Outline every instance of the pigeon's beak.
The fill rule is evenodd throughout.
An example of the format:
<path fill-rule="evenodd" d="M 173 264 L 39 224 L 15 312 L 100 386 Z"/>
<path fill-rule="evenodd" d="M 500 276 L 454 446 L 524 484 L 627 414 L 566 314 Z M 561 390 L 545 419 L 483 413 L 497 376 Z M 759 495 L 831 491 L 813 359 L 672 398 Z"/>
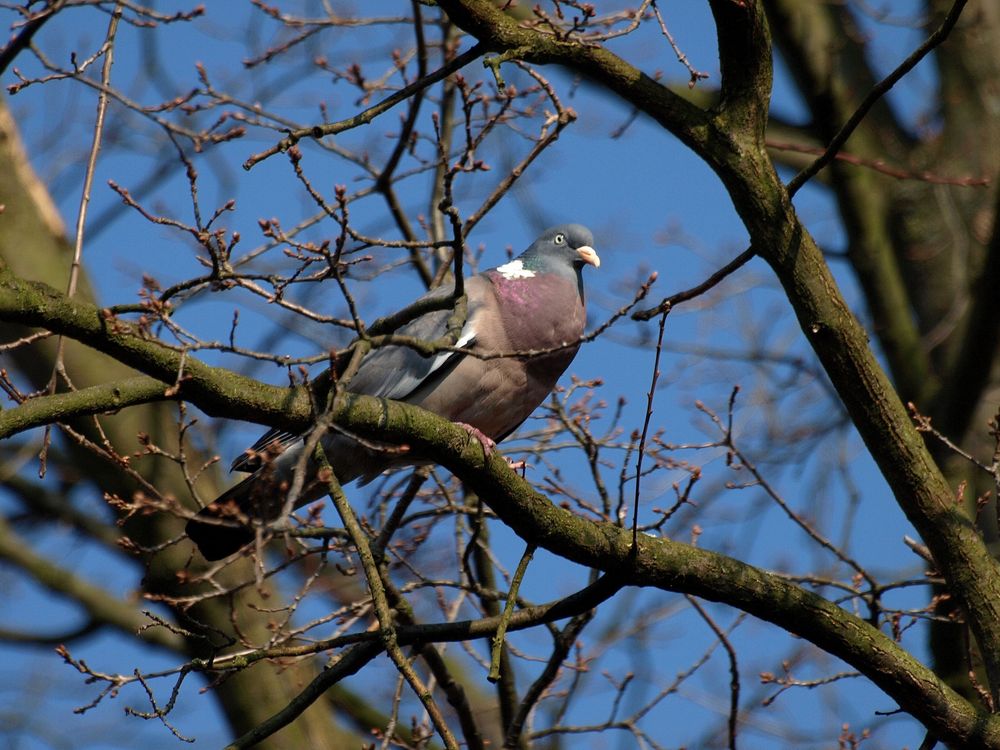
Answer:
<path fill-rule="evenodd" d="M 601 262 L 597 253 L 591 246 L 580 246 L 576 251 L 580 259 L 585 263 L 598 268 Z"/>

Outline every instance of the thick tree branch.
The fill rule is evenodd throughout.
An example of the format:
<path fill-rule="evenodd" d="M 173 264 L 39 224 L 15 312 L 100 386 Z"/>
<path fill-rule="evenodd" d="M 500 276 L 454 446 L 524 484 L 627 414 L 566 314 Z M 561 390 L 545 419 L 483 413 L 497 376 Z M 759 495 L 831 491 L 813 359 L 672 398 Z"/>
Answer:
<path fill-rule="evenodd" d="M 516 56 L 537 55 L 536 61 L 566 64 L 615 92 L 671 130 L 695 150 L 718 173 L 750 235 L 752 245 L 771 266 L 784 288 L 802 329 L 819 358 L 902 509 L 925 539 L 965 614 L 980 647 L 995 700 L 1000 699 L 1000 567 L 986 549 L 971 520 L 955 502 L 954 495 L 914 427 L 905 408 L 871 350 L 866 335 L 843 298 L 818 247 L 798 220 L 787 193 L 767 155 L 763 140 L 763 124 L 752 118 L 725 120 L 726 127 L 710 127 L 699 109 L 688 123 L 675 122 L 684 112 L 662 86 L 650 91 L 653 102 L 622 83 L 620 73 L 627 65 L 611 52 L 535 38 L 541 36 L 518 27 L 481 1 L 441 0 L 452 19 L 487 45 Z M 745 3 L 753 17 L 744 33 L 753 44 L 769 44 L 758 3 Z M 755 51 L 747 62 L 750 66 L 770 49 Z M 738 34 L 739 30 L 727 27 L 726 34 Z M 746 49 L 746 43 L 734 43 L 737 49 Z M 674 117 L 663 117 L 664 108 Z"/>
<path fill-rule="evenodd" d="M 38 327 L 70 337 L 171 386 L 176 386 L 178 396 L 184 397 L 189 388 L 197 389 L 208 414 L 238 419 L 244 409 L 260 414 L 270 410 L 267 423 L 279 427 L 308 424 L 312 411 L 307 389 L 287 389 L 270 386 L 220 368 L 211 367 L 193 357 L 151 339 L 133 324 L 105 313 L 95 305 L 67 298 L 55 289 L 39 282 L 30 282 L 17 278 L 0 261 L 0 321 Z M 139 380 L 133 382 L 140 396 L 150 396 L 150 385 Z M 114 399 L 113 390 L 103 392 L 106 399 Z"/>
<path fill-rule="evenodd" d="M 710 4 L 716 25 L 722 79 L 721 86 L 721 99 L 717 107 L 725 119 L 741 130 L 755 129 L 762 139 L 767 120 L 773 71 L 770 46 L 770 34 L 761 2 L 739 3 L 728 0 L 711 0 Z"/>
<path fill-rule="evenodd" d="M 897 152 L 904 138 L 884 102 L 884 94 L 921 60 L 946 39 L 965 6 L 965 0 L 955 2 L 939 27 L 888 76 L 876 84 L 859 51 L 851 42 L 854 25 L 847 9 L 772 0 L 767 9 L 802 88 L 806 91 L 814 122 L 829 143 L 823 153 L 790 181 L 787 188 L 792 196 L 807 181 L 829 165 L 851 137 L 852 150 L 870 159 Z M 838 163 L 832 167 L 832 183 L 847 227 L 850 259 L 863 287 L 876 330 L 903 399 L 929 404 L 939 386 L 912 312 L 914 301 L 906 287 L 888 225 L 890 203 L 885 181 L 871 173 Z M 859 104 L 855 88 L 869 90 Z M 881 117 L 868 117 L 878 104 Z"/>
<path fill-rule="evenodd" d="M 688 593 L 735 606 L 807 639 L 859 669 L 946 742 L 1000 748 L 1000 720 L 982 715 L 885 635 L 830 602 L 767 573 L 726 557 L 671 541 L 640 536 L 638 553 L 631 552 L 631 533 L 612 524 L 593 523 L 557 507 L 514 473 L 499 454 L 484 456 L 481 446 L 462 428 L 418 408 L 395 402 L 347 394 L 335 404 L 331 414 L 335 422 L 362 436 L 412 446 L 416 454 L 432 458 L 456 473 L 522 538 L 587 567 L 617 572 L 629 583 Z M 0 319 L 14 318 L 29 325 L 47 325 L 102 350 L 118 352 L 135 366 L 153 373 L 173 374 L 181 365 L 182 354 L 137 337 L 135 330 L 108 325 L 95 307 L 69 301 L 40 285 L 27 285 L 31 302 L 26 313 L 13 304 L 26 284 L 0 272 Z M 301 429 L 310 423 L 308 399 L 297 391 L 272 388 L 187 359 L 196 372 L 183 384 L 183 396 L 203 410 Z M 911 471 L 925 451 L 921 440 L 905 420 L 894 424 L 896 450 L 907 449 L 902 465 Z M 972 527 L 951 503 L 932 516 L 946 531 L 933 541 L 953 538 L 955 526 Z M 851 333 L 842 325 L 833 330 L 819 317 L 814 335 L 825 342 Z M 975 548 L 959 537 L 948 562 L 960 555 L 976 570 Z M 228 396 L 240 403 L 238 415 L 219 405 L 219 398 L 237 386 L 249 394 Z M 926 496 L 936 469 L 930 462 L 921 476 L 921 503 L 936 499 Z M 814 246 L 796 254 L 823 263 Z M 963 592 L 976 591 L 963 578 L 956 587 Z M 864 378 L 878 382 L 877 374 L 863 367 Z M 889 480 L 898 483 L 901 478 L 892 473 Z"/>
<path fill-rule="evenodd" d="M 517 59 L 540 64 L 557 63 L 594 79 L 634 104 L 685 143 L 701 154 L 711 120 L 706 112 L 674 93 L 668 88 L 601 46 L 556 38 L 519 25 L 517 21 L 487 0 L 440 0 L 439 5 L 456 25 L 473 35 L 489 49 L 501 53 L 501 59 Z"/>
<path fill-rule="evenodd" d="M 168 386 L 159 380 L 143 376 L 138 376 L 125 380 L 28 400 L 17 407 L 0 412 L 0 439 L 4 438 L 34 427 L 72 419 L 79 417 L 105 413 L 140 404 L 170 399 Z"/>
<path fill-rule="evenodd" d="M 977 711 L 886 635 L 825 599 L 797 587 L 780 578 L 730 558 L 668 540 L 640 536 L 638 554 L 631 554 L 631 532 L 615 525 L 588 521 L 560 508 L 511 471 L 499 454 L 484 459 L 480 445 L 470 442 L 464 430 L 406 405 L 390 402 L 377 409 L 369 408 L 370 399 L 354 398 L 346 410 L 337 412 L 337 420 L 361 434 L 409 444 L 422 454 L 430 455 L 460 476 L 520 537 L 584 566 L 615 572 L 630 584 L 657 587 L 730 604 L 807 639 L 859 669 L 914 717 L 930 717 L 929 728 L 947 744 L 1000 748 L 1000 719 Z"/>

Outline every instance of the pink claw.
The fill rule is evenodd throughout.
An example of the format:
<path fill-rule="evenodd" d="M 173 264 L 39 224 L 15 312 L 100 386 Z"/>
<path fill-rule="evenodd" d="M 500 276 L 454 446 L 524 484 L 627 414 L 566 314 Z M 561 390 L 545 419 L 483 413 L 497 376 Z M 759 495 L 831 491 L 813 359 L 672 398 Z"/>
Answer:
<path fill-rule="evenodd" d="M 486 457 L 492 456 L 496 447 L 496 443 L 477 428 L 464 422 L 456 422 L 456 424 L 466 430 L 470 436 L 476 439 L 482 447 Z"/>

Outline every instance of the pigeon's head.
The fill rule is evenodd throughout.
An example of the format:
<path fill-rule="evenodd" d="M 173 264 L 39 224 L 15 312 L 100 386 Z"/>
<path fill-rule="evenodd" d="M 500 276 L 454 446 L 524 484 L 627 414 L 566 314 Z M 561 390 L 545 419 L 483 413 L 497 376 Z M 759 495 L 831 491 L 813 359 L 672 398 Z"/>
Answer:
<path fill-rule="evenodd" d="M 539 273 L 577 273 L 587 264 L 598 268 L 601 260 L 593 247 L 593 236 L 587 228 L 578 224 L 566 224 L 546 229 L 518 259 L 526 271 Z"/>

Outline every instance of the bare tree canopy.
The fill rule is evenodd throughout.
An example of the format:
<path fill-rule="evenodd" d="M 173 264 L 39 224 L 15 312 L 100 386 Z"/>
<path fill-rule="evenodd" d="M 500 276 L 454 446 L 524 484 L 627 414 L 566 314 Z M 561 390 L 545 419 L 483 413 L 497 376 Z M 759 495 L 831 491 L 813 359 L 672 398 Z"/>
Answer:
<path fill-rule="evenodd" d="M 996 494 L 1000 486 L 1000 225 L 998 218 L 1000 6 L 991 0 L 915 1 L 888 10 L 861 0 L 710 0 L 706 3 L 450 0 L 190 4 L 53 0 L 0 5 L 8 35 L 0 50 L 0 437 L 1 733 L 10 747 L 287 747 L 1000 748 L 1000 575 Z"/>

